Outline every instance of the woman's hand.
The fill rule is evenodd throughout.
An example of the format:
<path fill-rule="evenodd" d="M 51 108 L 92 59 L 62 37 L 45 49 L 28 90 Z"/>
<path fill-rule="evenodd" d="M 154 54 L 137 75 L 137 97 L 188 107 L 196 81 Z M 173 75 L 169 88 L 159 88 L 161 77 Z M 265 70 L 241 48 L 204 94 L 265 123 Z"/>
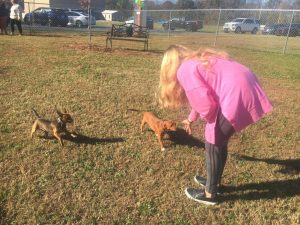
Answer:
<path fill-rule="evenodd" d="M 192 133 L 191 125 L 193 123 L 191 122 L 187 119 L 183 120 L 182 122 L 184 126 L 184 129 L 190 136 Z"/>

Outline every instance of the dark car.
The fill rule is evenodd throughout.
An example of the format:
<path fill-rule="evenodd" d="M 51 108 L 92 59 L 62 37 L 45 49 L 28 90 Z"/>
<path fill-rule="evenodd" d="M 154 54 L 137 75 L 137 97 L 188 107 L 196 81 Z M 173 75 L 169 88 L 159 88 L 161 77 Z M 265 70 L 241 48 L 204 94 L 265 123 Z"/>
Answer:
<path fill-rule="evenodd" d="M 263 34 L 275 34 L 277 29 L 281 27 L 285 26 L 285 24 L 269 24 L 271 25 L 266 25 L 263 30 L 262 33 Z"/>
<path fill-rule="evenodd" d="M 300 24 L 284 24 L 284 25 L 277 28 L 275 32 L 276 35 L 279 36 L 283 35 L 285 36 L 289 34 L 289 36 L 294 36 L 292 37 L 299 36 L 300 34 Z"/>
<path fill-rule="evenodd" d="M 63 9 L 50 8 L 46 7 L 40 7 L 31 12 L 26 14 L 24 18 L 24 22 L 29 25 L 30 24 L 39 24 L 43 26 L 47 25 L 52 26 L 63 26 L 63 27 L 67 26 L 68 22 L 69 22 L 68 17 Z"/>
<path fill-rule="evenodd" d="M 179 18 L 172 18 L 171 20 L 163 22 L 162 25 L 163 29 L 166 30 L 174 30 L 179 28 L 180 29 L 184 29 L 187 31 L 191 31 L 195 32 L 196 31 L 199 29 L 203 28 L 203 24 L 202 21 L 196 20 L 192 20 L 192 18 L 186 17 L 181 17 Z"/>

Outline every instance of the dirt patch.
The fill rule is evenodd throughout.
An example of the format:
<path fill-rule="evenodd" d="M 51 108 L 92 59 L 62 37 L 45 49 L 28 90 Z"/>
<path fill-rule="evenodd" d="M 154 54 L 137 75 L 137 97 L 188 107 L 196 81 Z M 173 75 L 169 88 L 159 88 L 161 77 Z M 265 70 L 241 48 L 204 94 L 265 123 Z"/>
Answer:
<path fill-rule="evenodd" d="M 145 56 L 149 57 L 150 56 L 157 57 L 158 55 L 162 55 L 163 53 L 162 51 L 152 50 L 147 50 L 149 51 L 135 49 L 125 48 L 113 48 L 115 49 L 106 48 L 105 46 L 93 44 L 80 43 L 76 43 L 74 44 L 68 44 L 64 47 L 71 49 L 82 50 L 88 50 L 102 52 L 118 54 L 122 55 L 141 56 Z"/>

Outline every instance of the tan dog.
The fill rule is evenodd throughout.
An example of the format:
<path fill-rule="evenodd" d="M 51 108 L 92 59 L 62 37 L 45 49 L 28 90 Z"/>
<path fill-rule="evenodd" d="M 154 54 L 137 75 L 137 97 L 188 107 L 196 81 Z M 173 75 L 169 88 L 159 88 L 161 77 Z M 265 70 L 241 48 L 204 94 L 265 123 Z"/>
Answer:
<path fill-rule="evenodd" d="M 73 119 L 70 114 L 69 115 L 66 111 L 63 113 L 58 110 L 56 110 L 56 111 L 58 115 L 57 121 L 52 121 L 45 119 L 41 118 L 38 114 L 33 108 L 32 110 L 34 114 L 37 118 L 33 124 L 31 131 L 31 137 L 32 139 L 33 135 L 38 129 L 44 131 L 46 135 L 47 136 L 49 132 L 52 132 L 53 136 L 58 140 L 62 147 L 64 145 L 63 144 L 61 136 L 62 133 L 67 133 L 71 134 L 72 138 L 77 136 L 72 133 L 68 132 L 66 128 L 67 123 L 72 123 Z"/>
<path fill-rule="evenodd" d="M 146 122 L 148 124 L 150 128 L 154 131 L 157 137 L 160 144 L 161 148 L 162 151 L 166 151 L 165 150 L 162 140 L 164 134 L 166 130 L 176 131 L 176 124 L 174 121 L 168 120 L 162 120 L 157 117 L 151 112 L 144 112 L 141 124 L 141 132 L 143 132 L 143 128 Z"/>

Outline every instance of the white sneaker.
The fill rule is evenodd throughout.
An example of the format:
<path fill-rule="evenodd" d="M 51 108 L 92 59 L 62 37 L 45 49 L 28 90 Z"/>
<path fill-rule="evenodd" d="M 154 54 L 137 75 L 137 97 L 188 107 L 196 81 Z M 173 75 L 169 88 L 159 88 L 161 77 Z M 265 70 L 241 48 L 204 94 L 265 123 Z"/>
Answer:
<path fill-rule="evenodd" d="M 216 198 L 208 198 L 205 196 L 205 192 L 206 191 L 197 189 L 191 188 L 186 188 L 185 191 L 186 196 L 191 199 L 200 203 L 207 205 L 216 205 L 217 203 Z"/>

